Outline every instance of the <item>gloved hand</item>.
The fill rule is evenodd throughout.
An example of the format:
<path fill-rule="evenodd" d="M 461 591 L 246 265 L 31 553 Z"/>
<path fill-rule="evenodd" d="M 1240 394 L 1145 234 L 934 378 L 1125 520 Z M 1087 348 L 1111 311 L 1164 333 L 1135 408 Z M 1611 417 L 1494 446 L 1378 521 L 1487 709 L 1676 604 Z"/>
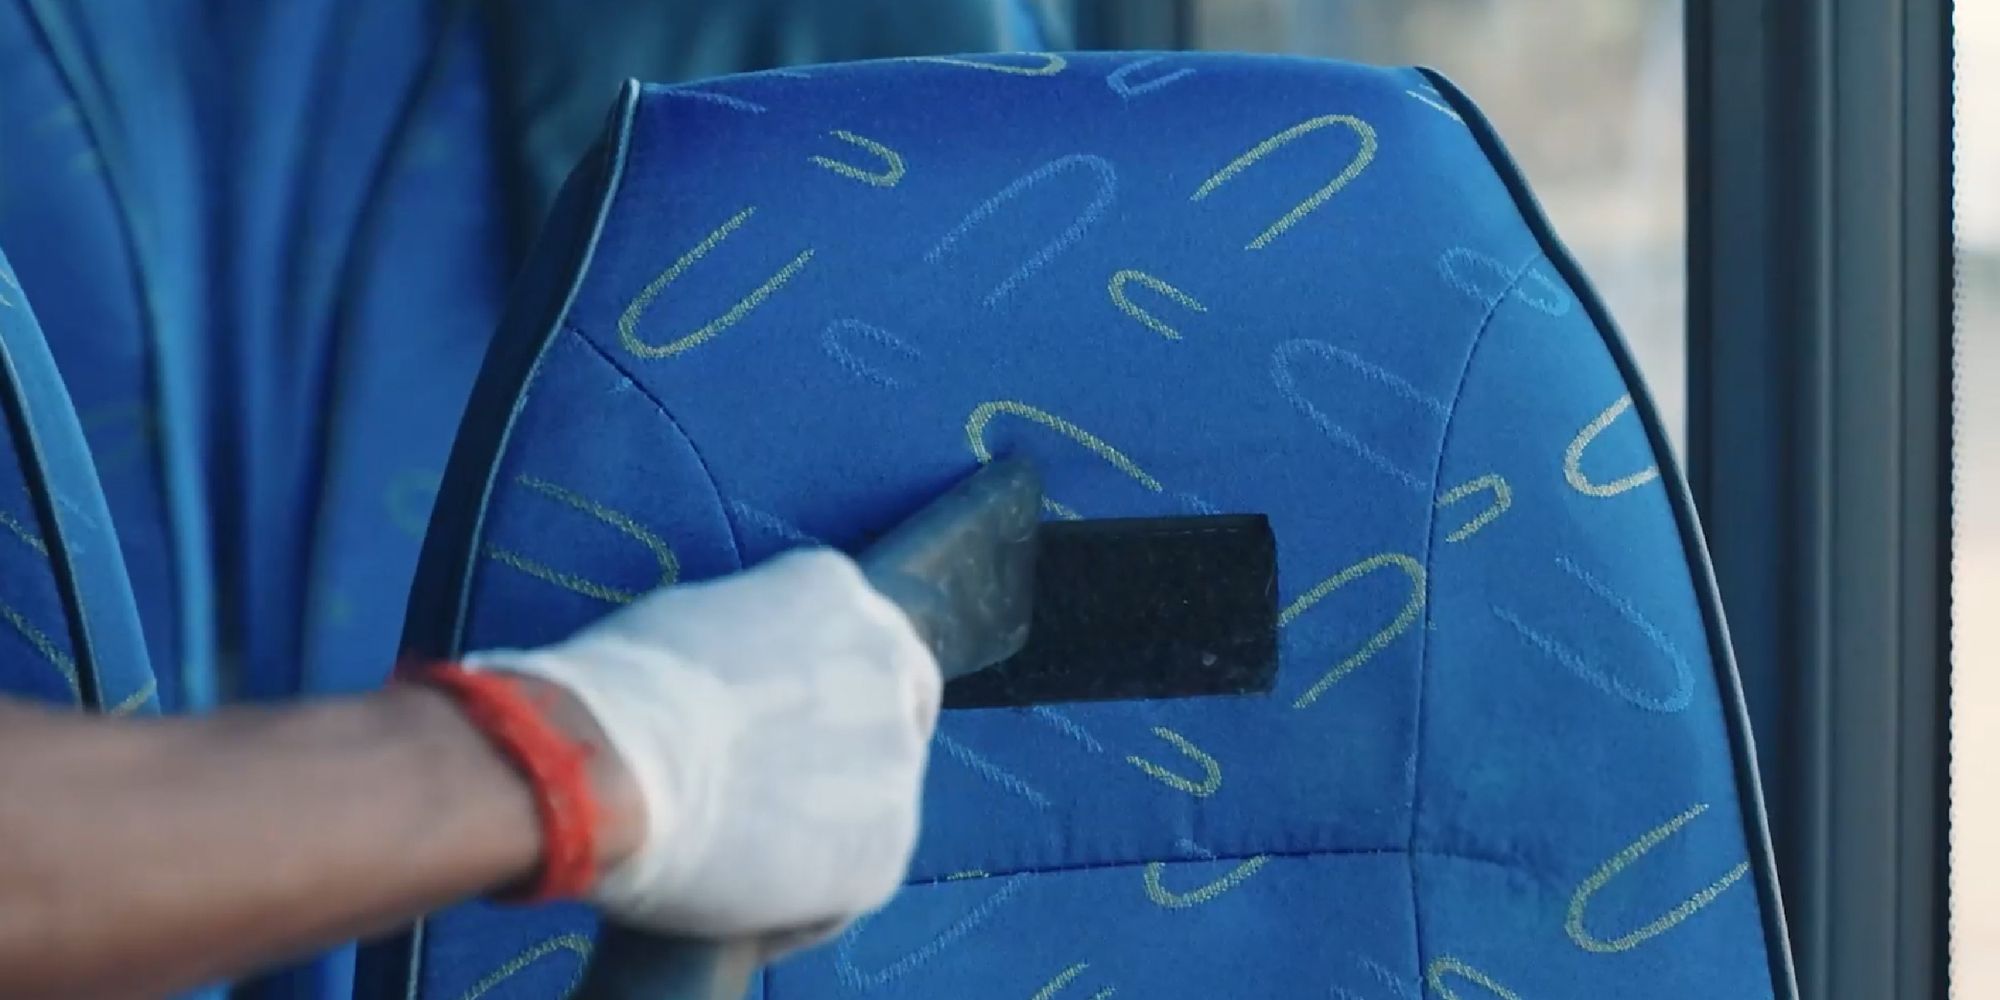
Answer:
<path fill-rule="evenodd" d="M 566 688 L 590 712 L 642 792 L 647 828 L 640 850 L 602 876 L 591 900 L 627 925 L 702 939 L 754 937 L 765 943 L 767 956 L 825 938 L 886 902 L 904 877 L 916 837 L 920 788 L 942 692 L 938 666 L 902 612 L 868 586 L 855 563 L 830 549 L 790 553 L 735 576 L 655 592 L 550 648 L 482 653 L 465 660 L 471 669 L 503 669 L 532 675 Z"/>

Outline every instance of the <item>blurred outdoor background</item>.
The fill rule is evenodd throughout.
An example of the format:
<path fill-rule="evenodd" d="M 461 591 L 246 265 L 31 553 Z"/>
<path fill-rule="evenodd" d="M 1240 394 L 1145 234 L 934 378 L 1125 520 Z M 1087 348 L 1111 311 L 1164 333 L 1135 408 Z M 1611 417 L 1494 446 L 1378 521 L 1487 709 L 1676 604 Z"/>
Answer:
<path fill-rule="evenodd" d="M 2000 398 L 1990 390 L 2000 379 L 2000 4 L 1992 0 L 1956 0 L 1958 295 L 1953 672 L 1953 795 L 1954 993 L 1960 999 L 2000 995 L 2000 869 L 1990 849 L 2000 842 L 2000 668 L 2000 548 Z"/>

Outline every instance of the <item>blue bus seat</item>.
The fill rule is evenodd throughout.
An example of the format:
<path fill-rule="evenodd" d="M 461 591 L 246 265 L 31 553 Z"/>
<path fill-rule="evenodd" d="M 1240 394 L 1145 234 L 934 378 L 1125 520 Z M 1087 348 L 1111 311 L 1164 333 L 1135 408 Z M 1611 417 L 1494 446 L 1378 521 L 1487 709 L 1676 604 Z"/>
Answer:
<path fill-rule="evenodd" d="M 193 97 L 175 40 L 195 30 L 186 2 L 107 5 L 20 0 L 0 4 L 0 246 L 14 247 L 21 294 L 33 296 L 46 337 L 83 427 L 122 551 L 163 704 L 171 709 L 212 703 L 216 665 L 202 430 L 207 230 Z"/>
<path fill-rule="evenodd" d="M 1279 541 L 1283 638 L 1279 689 L 1269 697 L 954 711 L 941 723 L 928 780 L 923 838 L 905 891 L 832 944 L 768 970 L 755 989 L 764 997 L 1361 997 L 1646 998 L 1794 995 L 1746 720 L 1699 529 L 1660 424 L 1615 328 L 1475 106 L 1437 74 L 1290 58 L 1176 53 L 987 55 L 849 64 L 628 89 L 599 146 L 573 176 L 512 296 L 444 473 L 407 619 L 410 646 L 431 653 L 548 642 L 653 586 L 722 575 L 798 544 L 857 545 L 996 454 L 1027 453 L 1044 469 L 1051 518 L 1245 511 L 1268 513 Z M 375 988 L 423 998 L 550 996 L 575 978 L 593 929 L 581 911 L 472 905 L 449 910 L 365 956 Z"/>
<path fill-rule="evenodd" d="M 14 697 L 120 715 L 153 714 L 159 710 L 158 688 L 146 654 L 138 615 L 106 502 L 98 484 L 83 430 L 16 272 L 5 255 L 0 255 L 0 690 Z"/>

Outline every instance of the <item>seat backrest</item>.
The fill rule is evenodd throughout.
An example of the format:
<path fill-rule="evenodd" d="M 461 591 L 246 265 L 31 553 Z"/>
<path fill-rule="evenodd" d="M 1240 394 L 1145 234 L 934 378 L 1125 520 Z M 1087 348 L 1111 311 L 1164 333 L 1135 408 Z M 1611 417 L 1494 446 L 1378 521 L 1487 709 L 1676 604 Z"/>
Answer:
<path fill-rule="evenodd" d="M 934 745 L 921 846 L 904 893 L 834 943 L 772 969 L 758 986 L 769 997 L 1639 997 L 1791 995 L 1744 715 L 1694 517 L 1628 353 L 1476 109 L 1435 74 L 1296 59 L 1215 55 L 1047 55 L 891 60 L 631 90 L 599 151 L 572 180 L 482 372 L 440 495 L 409 616 L 412 645 L 433 654 L 549 641 L 652 586 L 724 574 L 797 544 L 857 544 L 995 454 L 1030 454 L 1045 471 L 1051 518 L 1252 510 L 1268 514 L 1279 541 L 1283 633 L 1280 687 L 1269 697 L 948 712 Z M 472 907 L 441 914 L 385 961 L 426 997 L 546 993 L 569 981 L 590 940 L 580 913 Z"/>
<path fill-rule="evenodd" d="M 0 254 L 0 695 L 125 715 L 156 713 L 160 703 L 109 511 L 99 487 L 85 436 L 20 282 L 8 259 Z"/>
<path fill-rule="evenodd" d="M 47 340 L 82 423 L 116 528 L 113 546 L 125 556 L 152 661 L 159 666 L 160 697 L 169 708 L 210 702 L 214 687 L 213 613 L 200 430 L 205 241 L 203 181 L 191 92 L 175 40 L 196 27 L 184 0 L 138 5 L 25 1 L 0 5 L 0 209 L 0 244 L 15 249 L 19 295 L 33 296 Z"/>

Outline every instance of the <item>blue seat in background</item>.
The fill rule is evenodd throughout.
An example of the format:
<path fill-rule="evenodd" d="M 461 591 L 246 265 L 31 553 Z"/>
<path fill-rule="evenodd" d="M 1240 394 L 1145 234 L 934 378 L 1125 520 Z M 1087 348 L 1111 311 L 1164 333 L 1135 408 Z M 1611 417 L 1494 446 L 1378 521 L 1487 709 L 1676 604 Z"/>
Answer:
<path fill-rule="evenodd" d="M 207 222 L 193 82 L 179 42 L 198 30 L 191 3 L 77 4 L 14 0 L 0 4 L 0 215 L 0 244 L 13 249 L 22 296 L 32 296 L 90 448 L 117 533 L 104 535 L 122 552 L 163 703 L 169 710 L 213 704 L 216 691 L 214 602 L 204 457 Z"/>
<path fill-rule="evenodd" d="M 1794 995 L 1737 680 L 1692 506 L 1616 329 L 1474 106 L 1435 74 L 1286 58 L 1181 54 L 1046 55 L 892 60 L 630 89 L 547 225 L 480 374 L 440 491 L 409 613 L 409 637 L 428 653 L 549 642 L 653 586 L 725 574 L 798 544 L 856 545 L 998 453 L 1031 454 L 1046 473 L 1050 517 L 1266 512 L 1279 538 L 1283 637 L 1279 688 L 1271 697 L 952 711 L 936 737 L 920 849 L 906 890 L 834 943 L 769 970 L 756 987 L 763 997 L 1361 997 L 1652 998 Z M 365 955 L 363 983 L 385 997 L 549 996 L 574 979 L 593 929 L 578 909 L 455 908 Z"/>
<path fill-rule="evenodd" d="M 14 696 L 120 715 L 157 713 L 158 688 L 147 658 L 138 616 L 109 513 L 90 458 L 85 436 L 17 274 L 6 257 L 0 254 L 0 689 Z"/>

